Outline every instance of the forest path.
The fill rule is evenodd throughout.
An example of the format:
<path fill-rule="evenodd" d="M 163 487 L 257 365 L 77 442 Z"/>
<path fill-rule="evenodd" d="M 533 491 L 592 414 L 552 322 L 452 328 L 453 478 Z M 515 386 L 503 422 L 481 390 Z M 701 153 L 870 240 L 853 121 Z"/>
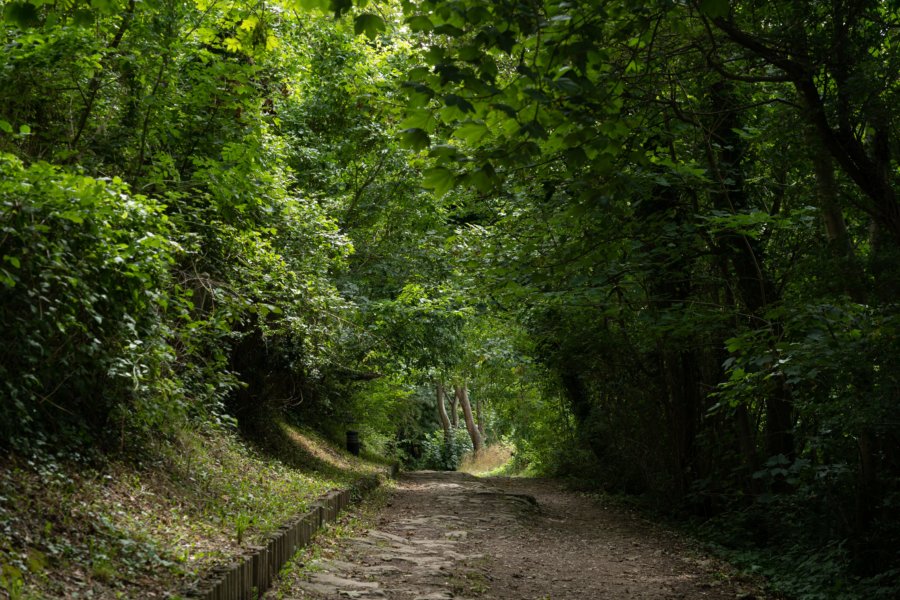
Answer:
<path fill-rule="evenodd" d="M 308 573 L 284 598 L 376 598 L 426 600 L 492 598 L 570 600 L 636 598 L 665 598 L 748 599 L 765 597 L 757 590 L 726 575 L 721 564 L 690 551 L 678 538 L 619 509 L 603 507 L 589 497 L 564 490 L 556 481 L 499 478 L 481 479 L 460 473 L 416 472 L 402 475 L 392 497 L 377 518 L 377 527 L 358 537 L 342 539 L 334 552 L 311 563 Z"/>

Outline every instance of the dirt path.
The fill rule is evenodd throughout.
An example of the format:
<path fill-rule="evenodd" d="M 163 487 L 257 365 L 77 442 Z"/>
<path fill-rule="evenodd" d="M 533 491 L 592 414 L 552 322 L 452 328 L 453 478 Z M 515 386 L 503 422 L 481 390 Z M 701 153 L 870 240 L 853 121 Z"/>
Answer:
<path fill-rule="evenodd" d="M 284 598 L 376 598 L 427 600 L 479 598 L 568 600 L 632 598 L 749 599 L 765 597 L 745 584 L 728 577 L 716 561 L 699 558 L 684 547 L 673 535 L 659 531 L 618 510 L 603 508 L 584 496 L 564 491 L 555 482 L 521 479 L 479 479 L 460 473 L 417 472 L 403 475 L 392 498 L 377 519 L 377 529 L 371 529 L 363 536 L 342 540 L 331 557 L 315 560 L 303 581 L 298 581 Z"/>

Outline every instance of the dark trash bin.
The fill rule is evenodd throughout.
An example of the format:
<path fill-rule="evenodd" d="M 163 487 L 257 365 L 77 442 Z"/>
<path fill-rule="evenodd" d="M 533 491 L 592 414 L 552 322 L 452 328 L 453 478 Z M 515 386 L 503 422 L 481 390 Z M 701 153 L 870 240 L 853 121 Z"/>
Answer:
<path fill-rule="evenodd" d="M 355 456 L 359 456 L 360 450 L 360 446 L 359 435 L 357 431 L 347 431 L 346 436 L 346 446 L 348 451 Z"/>

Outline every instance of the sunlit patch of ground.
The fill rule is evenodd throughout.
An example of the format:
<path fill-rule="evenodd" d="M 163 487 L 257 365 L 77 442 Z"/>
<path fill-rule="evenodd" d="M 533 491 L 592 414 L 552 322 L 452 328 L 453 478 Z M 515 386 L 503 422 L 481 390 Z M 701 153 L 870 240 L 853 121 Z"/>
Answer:
<path fill-rule="evenodd" d="M 479 453 L 469 452 L 463 458 L 457 470 L 474 475 L 490 474 L 502 469 L 509 464 L 513 456 L 513 450 L 511 447 L 501 443 L 485 447 Z"/>
<path fill-rule="evenodd" d="M 348 453 L 339 451 L 320 437 L 310 431 L 304 431 L 283 423 L 278 425 L 283 432 L 299 450 L 305 452 L 311 457 L 338 469 L 368 469 L 372 466 L 360 459 Z"/>

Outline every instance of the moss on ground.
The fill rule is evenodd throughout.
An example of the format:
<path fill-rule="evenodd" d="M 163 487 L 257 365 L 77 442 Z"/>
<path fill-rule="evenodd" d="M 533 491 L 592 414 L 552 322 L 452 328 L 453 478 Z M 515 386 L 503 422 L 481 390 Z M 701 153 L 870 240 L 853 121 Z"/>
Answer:
<path fill-rule="evenodd" d="M 172 596 L 212 568 L 230 562 L 231 558 L 257 543 L 290 518 L 305 511 L 311 502 L 327 491 L 345 486 L 365 475 L 382 471 L 384 466 L 351 456 L 312 432 L 278 423 L 263 444 L 251 446 L 233 433 L 221 430 L 188 431 L 145 450 L 140 460 L 118 461 L 59 460 L 51 456 L 35 457 L 10 456 L 0 467 L 0 597 L 23 598 L 162 598 Z"/>

